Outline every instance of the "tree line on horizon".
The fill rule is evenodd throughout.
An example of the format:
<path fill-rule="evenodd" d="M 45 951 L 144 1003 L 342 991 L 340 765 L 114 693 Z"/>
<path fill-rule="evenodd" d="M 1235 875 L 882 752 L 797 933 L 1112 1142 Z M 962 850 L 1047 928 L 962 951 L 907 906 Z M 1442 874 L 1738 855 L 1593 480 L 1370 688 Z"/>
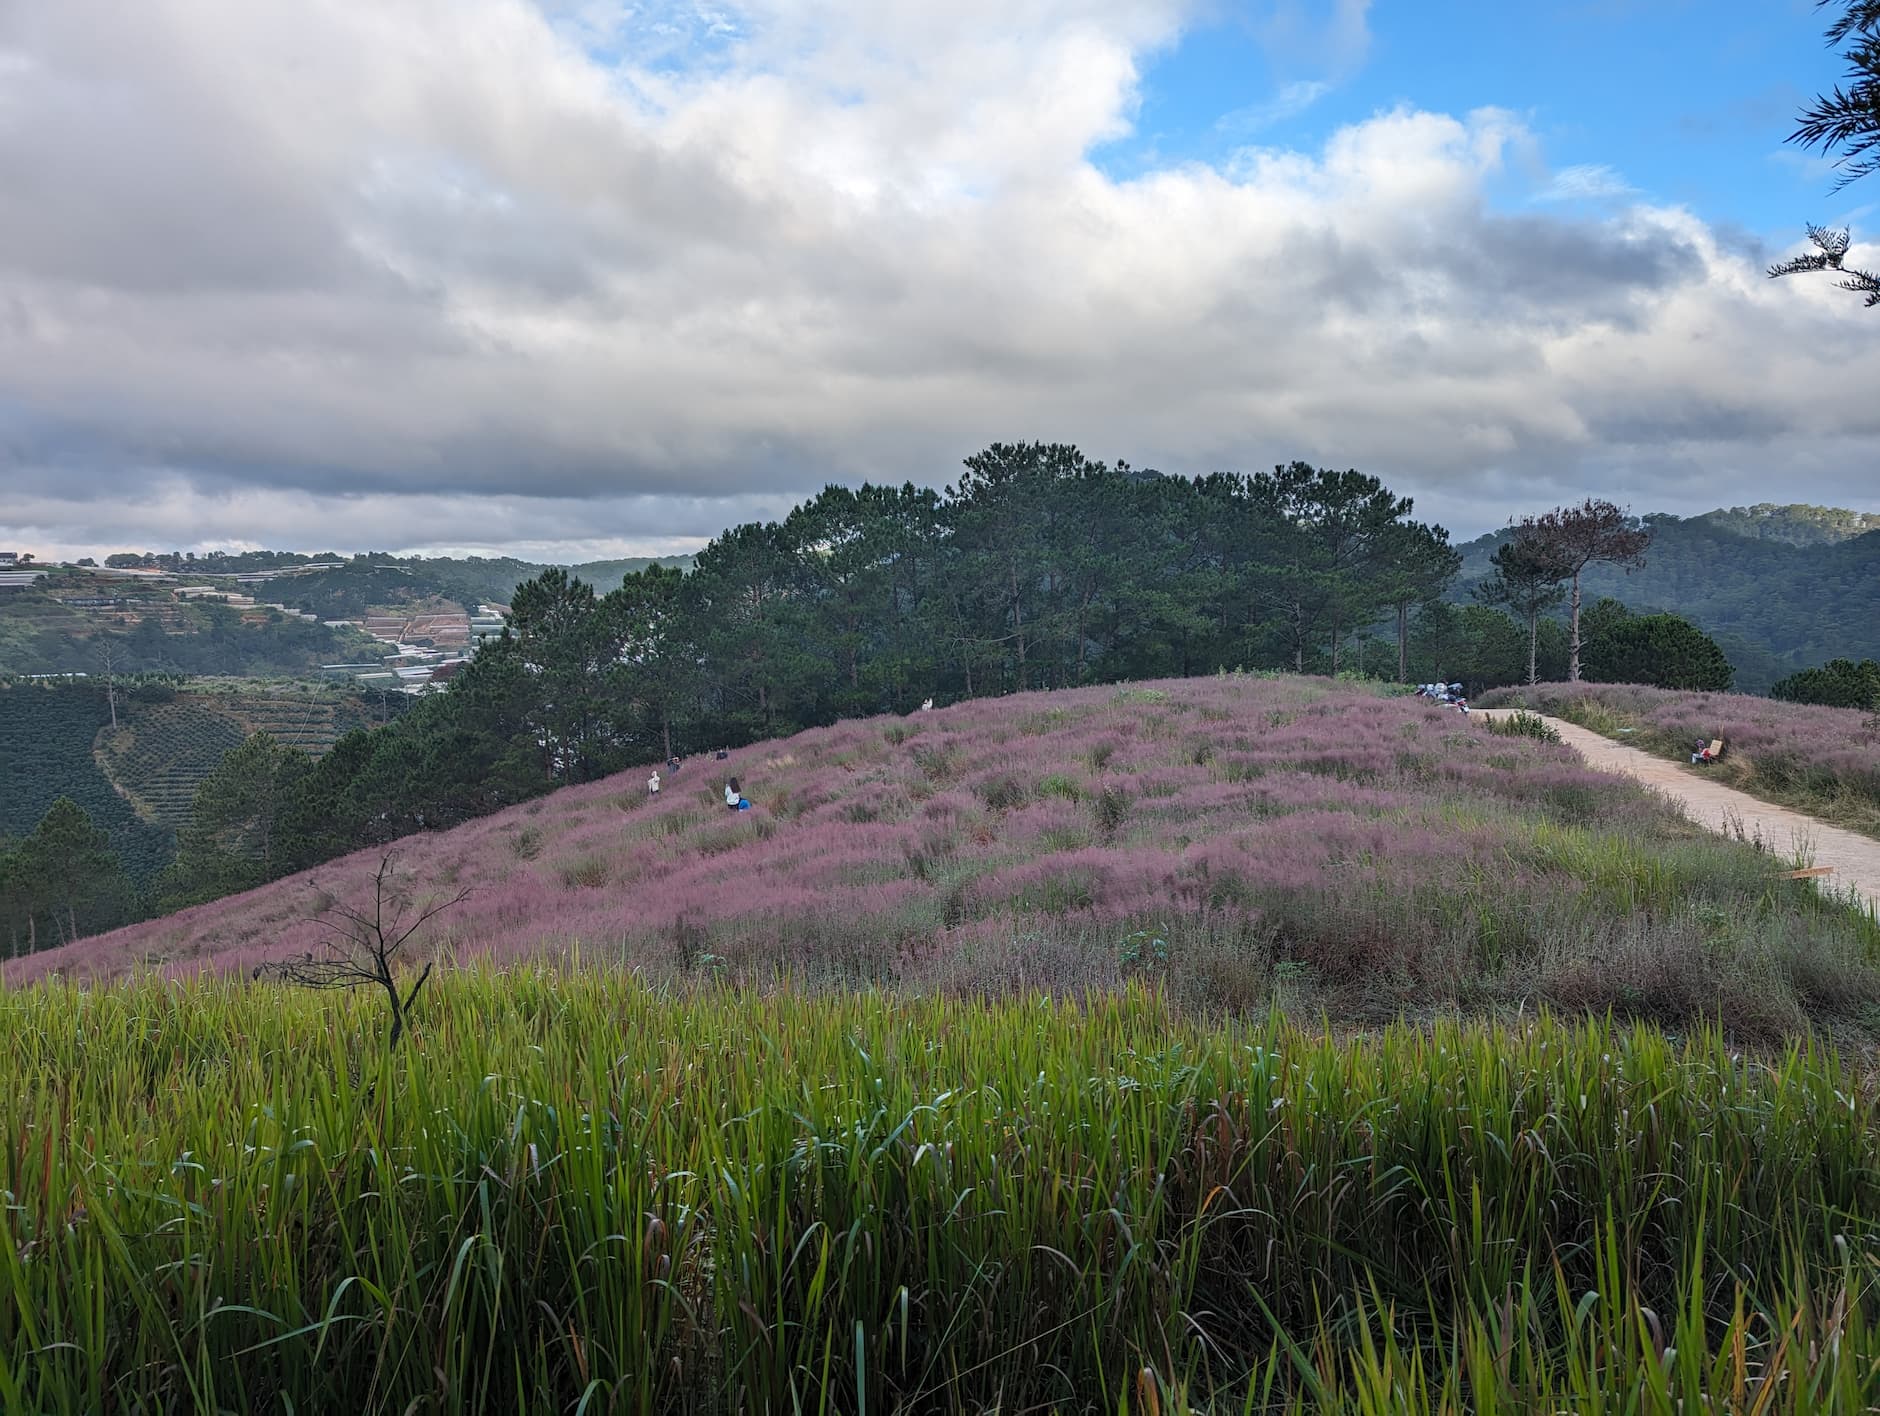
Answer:
<path fill-rule="evenodd" d="M 1536 676 L 1685 674 L 1689 686 L 1728 686 L 1729 664 L 1701 633 L 1674 616 L 1638 616 L 1606 600 L 1560 626 L 1537 611 L 1521 621 L 1505 613 L 1513 573 L 1556 576 L 1553 593 L 1570 594 L 1575 567 L 1642 554 L 1639 524 L 1608 503 L 1592 502 L 1520 523 L 1514 543 L 1542 567 L 1506 565 L 1472 605 L 1443 602 L 1461 563 L 1444 530 L 1413 519 L 1413 504 L 1370 475 L 1294 462 L 1267 473 L 1178 477 L 1090 460 L 1070 445 L 993 444 L 943 493 L 912 486 L 829 487 L 779 521 L 732 527 L 699 552 L 689 573 L 652 564 L 604 593 L 562 569 L 548 569 L 515 591 L 507 632 L 482 647 L 441 693 L 421 699 L 391 724 L 347 735 L 319 760 L 257 734 L 203 783 L 173 862 L 146 890 L 142 908 L 156 914 L 229 894 L 351 851 L 485 815 L 567 783 L 856 717 L 971 697 L 1247 668 L 1467 683 L 1471 691 Z"/>

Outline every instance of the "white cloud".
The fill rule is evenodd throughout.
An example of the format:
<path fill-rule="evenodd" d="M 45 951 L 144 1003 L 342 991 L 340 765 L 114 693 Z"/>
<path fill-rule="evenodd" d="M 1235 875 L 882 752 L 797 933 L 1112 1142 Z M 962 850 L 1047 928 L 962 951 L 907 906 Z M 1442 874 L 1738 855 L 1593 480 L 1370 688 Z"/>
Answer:
<path fill-rule="evenodd" d="M 1779 469 L 1784 497 L 1872 501 L 1854 449 L 1880 431 L 1859 376 L 1873 321 L 1824 282 L 1771 282 L 1688 212 L 1632 206 L 1580 221 L 1494 211 L 1485 192 L 1529 135 L 1511 114 L 1391 111 L 1338 131 L 1316 152 L 1250 148 L 1223 169 L 1187 163 L 1116 182 L 1085 157 L 1132 122 L 1143 58 L 1181 32 L 1184 0 L 956 0 L 948 5 L 779 0 L 646 11 L 696 49 L 699 15 L 719 31 L 707 63 L 674 69 L 670 45 L 590 0 L 539 8 L 519 0 L 143 0 L 0 6 L 0 185 L 10 197 L 0 254 L 0 537 L 65 545 L 666 543 L 779 509 L 830 479 L 952 480 L 959 458 L 998 438 L 1071 438 L 1096 455 L 1189 472 L 1301 457 L 1376 470 L 1467 530 L 1584 490 L 1619 492 L 1643 507 L 1686 492 L 1696 463 L 1718 502 L 1764 500 Z M 1355 36 L 1366 6 L 1338 10 Z"/>
<path fill-rule="evenodd" d="M 1332 90 L 1332 84 L 1322 80 L 1287 82 L 1270 100 L 1229 111 L 1216 122 L 1217 129 L 1231 133 L 1251 133 L 1274 125 L 1303 113 Z"/>
<path fill-rule="evenodd" d="M 1578 164 L 1559 169 L 1545 186 L 1534 195 L 1535 202 L 1555 202 L 1611 199 L 1637 195 L 1639 191 L 1611 166 L 1602 164 Z"/>

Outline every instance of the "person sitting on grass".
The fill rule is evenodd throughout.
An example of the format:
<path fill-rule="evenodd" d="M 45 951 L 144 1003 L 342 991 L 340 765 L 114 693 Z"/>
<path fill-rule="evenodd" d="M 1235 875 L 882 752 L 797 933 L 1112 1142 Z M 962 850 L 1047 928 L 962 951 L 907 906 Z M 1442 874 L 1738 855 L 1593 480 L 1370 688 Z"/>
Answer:
<path fill-rule="evenodd" d="M 1711 743 L 1705 740 L 1697 740 L 1696 749 L 1691 756 L 1690 760 L 1693 765 L 1705 765 L 1717 760 L 1721 753 L 1713 752 Z"/>
<path fill-rule="evenodd" d="M 733 777 L 728 780 L 725 789 L 725 799 L 727 808 L 734 811 L 747 811 L 752 809 L 750 803 L 744 798 L 737 778 Z"/>

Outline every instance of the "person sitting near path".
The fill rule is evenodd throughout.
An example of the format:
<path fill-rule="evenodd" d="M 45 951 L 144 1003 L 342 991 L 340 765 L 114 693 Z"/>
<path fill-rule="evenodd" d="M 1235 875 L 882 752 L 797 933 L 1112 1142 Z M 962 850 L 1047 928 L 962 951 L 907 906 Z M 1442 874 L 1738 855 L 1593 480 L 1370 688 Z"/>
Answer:
<path fill-rule="evenodd" d="M 1697 740 L 1696 749 L 1690 757 L 1691 765 L 1705 765 L 1717 761 L 1721 755 L 1720 741 Z"/>
<path fill-rule="evenodd" d="M 747 811 L 752 809 L 751 805 L 743 796 L 737 778 L 733 777 L 728 780 L 725 789 L 725 799 L 727 808 L 734 811 Z"/>
<path fill-rule="evenodd" d="M 647 781 L 647 788 L 649 796 L 657 796 L 661 786 L 661 780 L 657 769 L 655 769 Z"/>

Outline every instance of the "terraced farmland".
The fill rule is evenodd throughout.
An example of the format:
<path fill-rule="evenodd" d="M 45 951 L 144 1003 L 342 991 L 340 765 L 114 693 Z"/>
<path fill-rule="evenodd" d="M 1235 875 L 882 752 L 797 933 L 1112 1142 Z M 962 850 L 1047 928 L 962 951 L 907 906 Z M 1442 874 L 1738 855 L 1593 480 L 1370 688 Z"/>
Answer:
<path fill-rule="evenodd" d="M 0 835 L 25 836 L 57 798 L 64 795 L 77 802 L 106 833 L 126 870 L 140 883 L 154 875 L 171 857 L 169 833 L 134 812 L 95 761 L 91 746 L 109 712 L 102 693 L 88 684 L 63 685 L 20 685 L 0 689 Z"/>
<path fill-rule="evenodd" d="M 329 695 L 225 693 L 187 693 L 166 704 L 140 705 L 120 718 L 124 724 L 115 734 L 108 729 L 100 734 L 97 749 L 98 764 L 146 818 L 177 828 L 186 824 L 196 789 L 227 752 L 253 733 L 265 731 L 281 742 L 319 756 L 345 732 L 365 724 L 367 716 L 355 701 Z"/>
<path fill-rule="evenodd" d="M 96 750 L 100 767 L 146 818 L 177 828 L 186 823 L 196 788 L 229 750 L 240 744 L 246 734 L 235 720 L 191 697 L 179 697 L 176 701 L 121 715 L 122 726 L 114 733 L 108 727 L 100 734 Z"/>
<path fill-rule="evenodd" d="M 343 733 L 368 724 L 368 716 L 356 701 L 326 696 L 244 694 L 230 695 L 221 706 L 251 733 L 265 731 L 282 743 L 299 747 L 317 756 L 326 752 Z"/>

